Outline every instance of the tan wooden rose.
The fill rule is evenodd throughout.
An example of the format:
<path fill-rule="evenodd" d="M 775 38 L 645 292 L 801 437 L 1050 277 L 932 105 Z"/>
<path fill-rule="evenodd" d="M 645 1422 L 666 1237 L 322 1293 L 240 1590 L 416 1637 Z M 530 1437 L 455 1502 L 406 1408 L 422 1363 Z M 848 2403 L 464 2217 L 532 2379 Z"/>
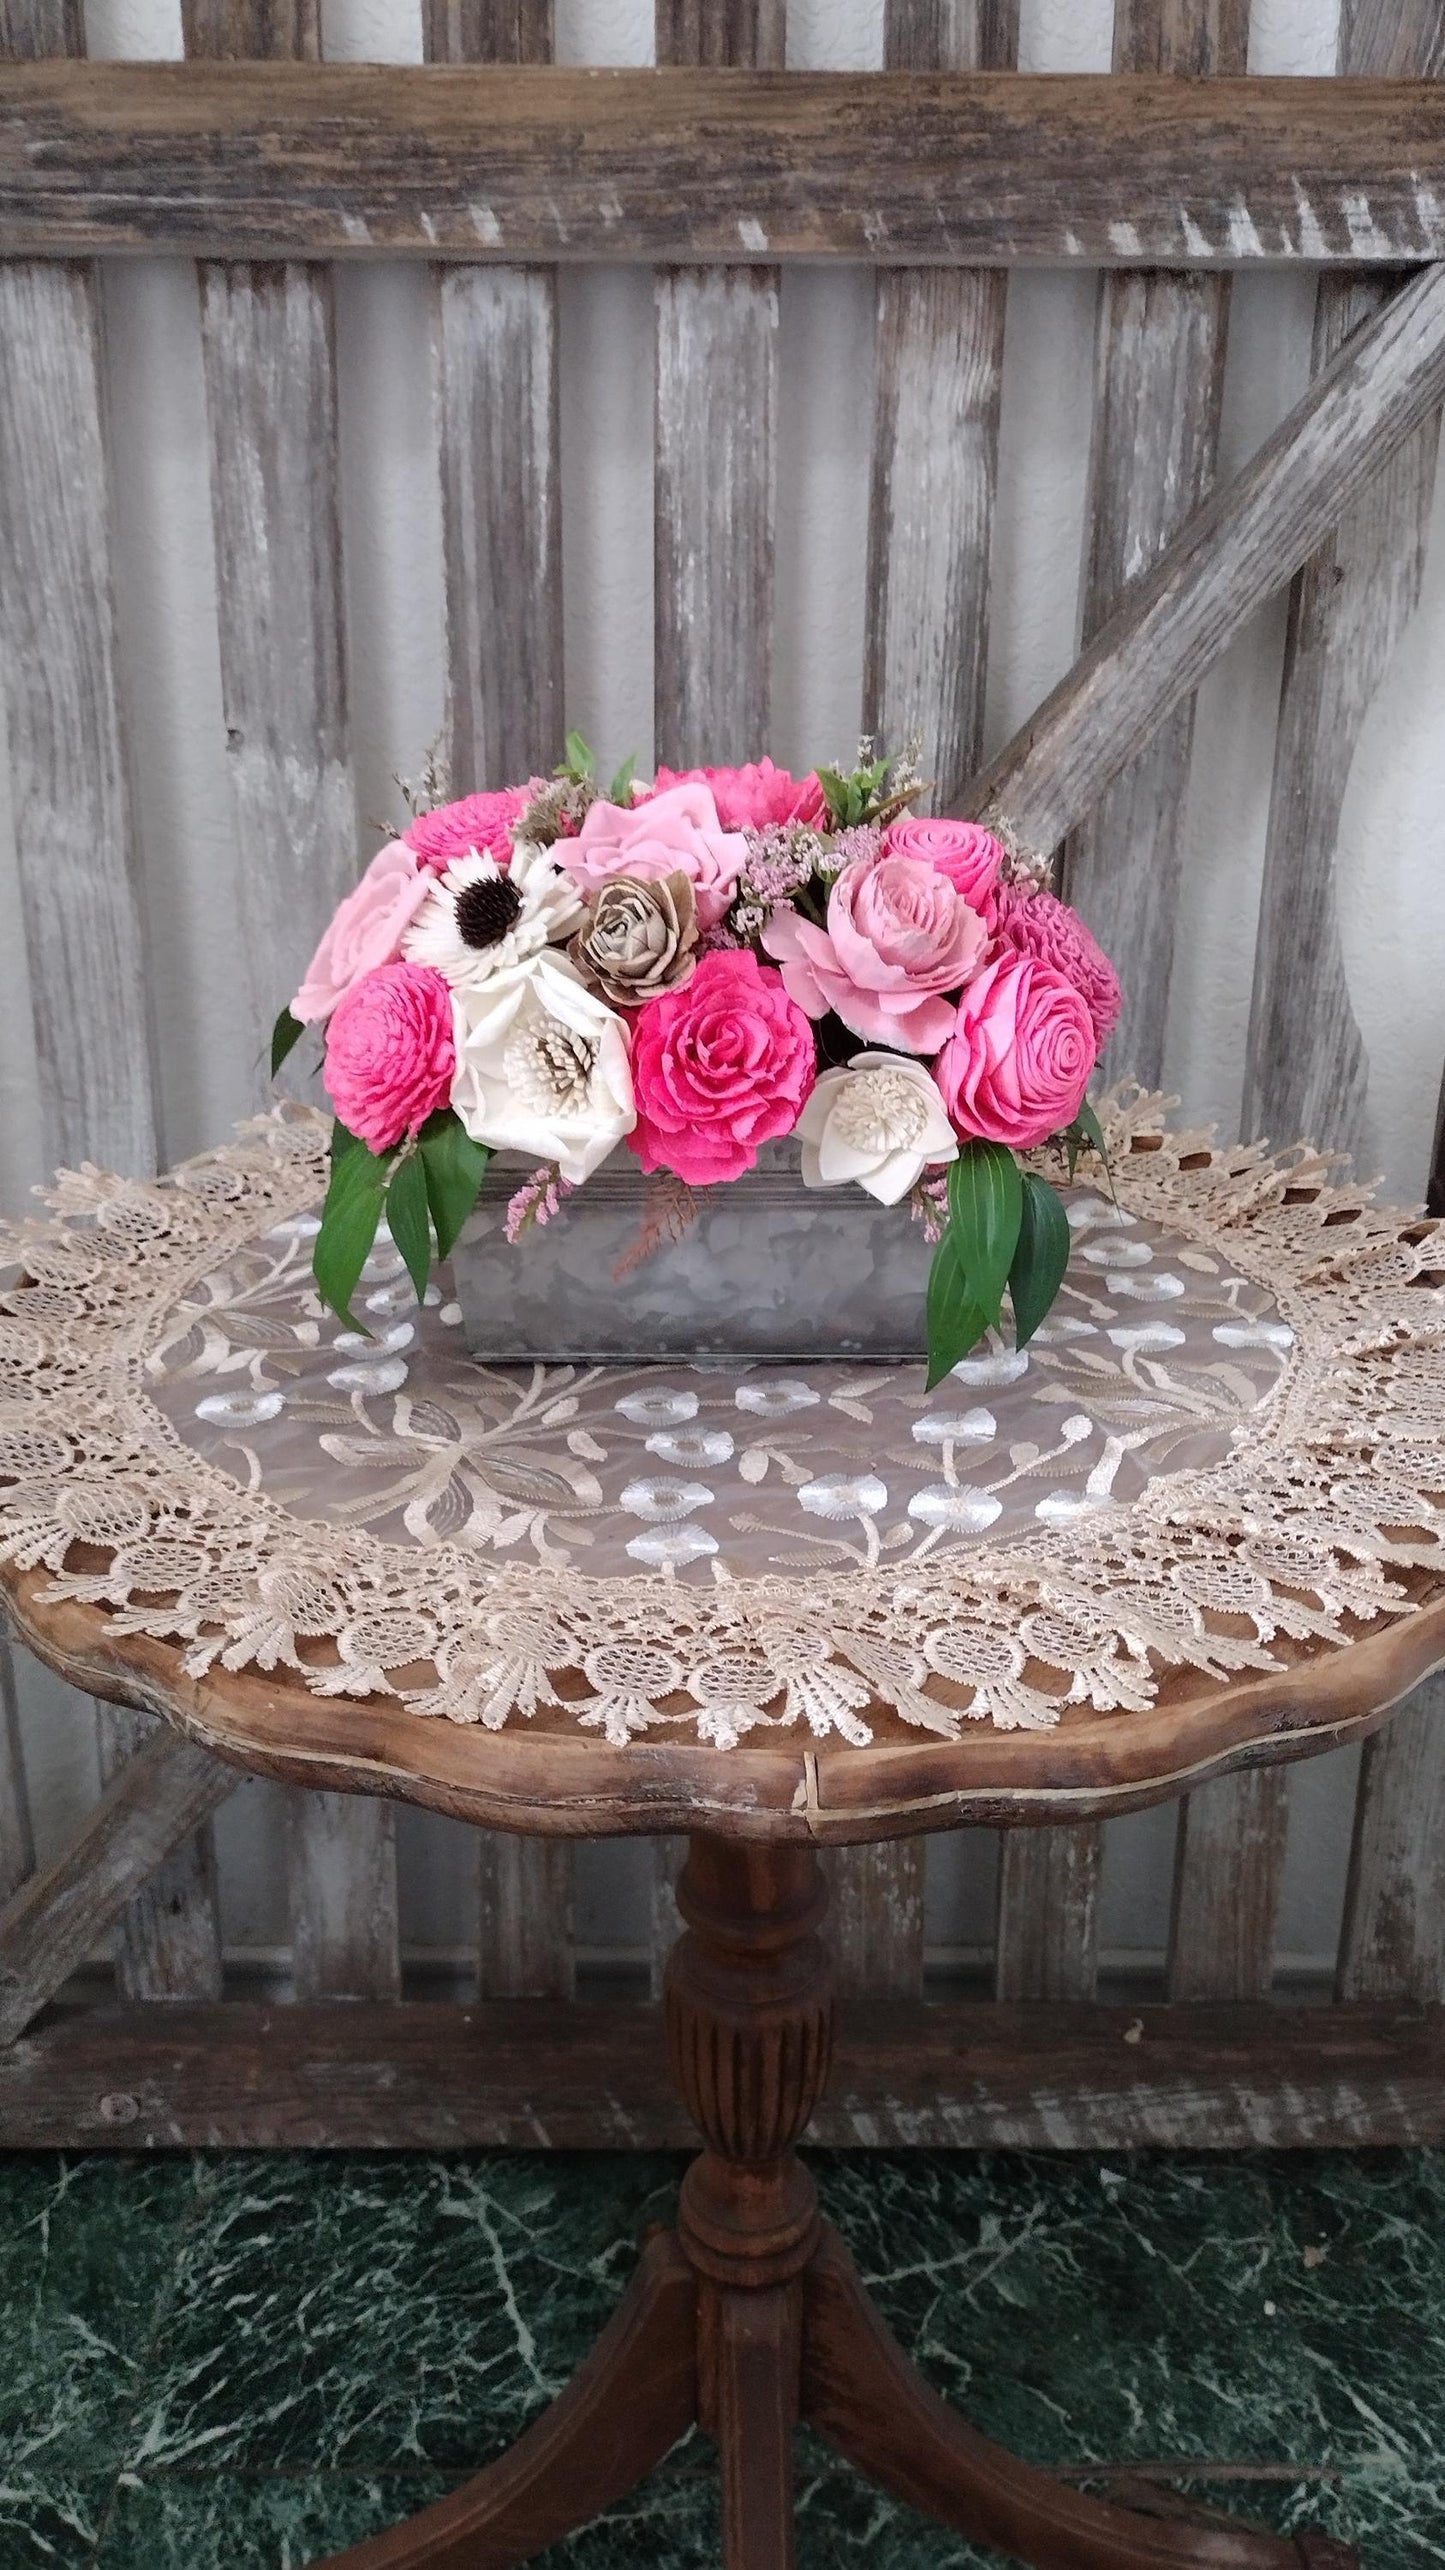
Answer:
<path fill-rule="evenodd" d="M 695 967 L 698 936 L 694 887 L 686 874 L 679 870 L 655 880 L 621 874 L 601 884 L 587 920 L 568 945 L 569 958 L 590 984 L 613 1005 L 634 1008 L 663 992 L 677 989 L 689 980 Z"/>

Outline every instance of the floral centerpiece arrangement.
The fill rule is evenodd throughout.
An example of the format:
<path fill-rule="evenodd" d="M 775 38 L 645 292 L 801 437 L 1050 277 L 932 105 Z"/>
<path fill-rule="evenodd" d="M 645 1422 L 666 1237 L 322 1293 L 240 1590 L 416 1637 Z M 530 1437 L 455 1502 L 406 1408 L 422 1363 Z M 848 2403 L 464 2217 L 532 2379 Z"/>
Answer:
<path fill-rule="evenodd" d="M 422 809 L 340 905 L 272 1042 L 273 1072 L 311 1024 L 325 1027 L 324 1079 L 334 1110 L 331 1180 L 314 1254 L 322 1297 L 344 1319 L 383 1214 L 420 1295 L 435 1255 L 448 1257 L 477 1198 L 492 1152 L 520 1152 L 538 1163 L 509 1206 L 509 1238 L 552 1218 L 615 1149 L 626 1149 L 669 1190 L 672 1223 L 692 1190 L 739 1179 L 771 1139 L 796 1135 L 807 1187 L 861 1186 L 886 1206 L 908 1201 L 935 1246 L 926 1299 L 930 1382 L 940 1379 L 1011 1306 L 1019 1344 L 1034 1332 L 1059 1290 L 1068 1256 L 1069 1223 L 1044 1169 L 1020 1160 L 1051 1145 L 1072 1172 L 1081 1148 L 1103 1149 L 1086 1086 L 1121 1006 L 1118 979 L 1081 919 L 1046 887 L 1045 868 L 978 823 L 915 814 L 923 783 L 910 756 L 794 775 L 769 760 L 633 779 L 628 767 L 604 791 L 577 736 L 555 776 Z"/>

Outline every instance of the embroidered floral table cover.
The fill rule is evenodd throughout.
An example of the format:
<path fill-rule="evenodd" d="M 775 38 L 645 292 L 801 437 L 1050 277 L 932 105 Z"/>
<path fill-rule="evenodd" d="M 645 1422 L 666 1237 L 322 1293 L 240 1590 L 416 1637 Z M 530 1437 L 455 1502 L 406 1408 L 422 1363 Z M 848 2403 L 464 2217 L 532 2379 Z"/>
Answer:
<path fill-rule="evenodd" d="M 468 1358 L 445 1282 L 419 1311 L 399 1257 L 383 1238 L 356 1299 L 374 1336 L 344 1332 L 319 1300 L 308 1271 L 326 1148 L 322 1120 L 288 1107 L 154 1187 L 87 1172 L 61 1179 L 53 1222 L 12 1236 L 0 1321 L 0 1540 L 13 1558 L 47 1562 L 64 1592 L 109 1604 L 124 1626 L 180 1640 L 188 1668 L 289 1665 L 321 1694 L 399 1693 L 418 1710 L 496 1725 L 559 1704 L 554 1677 L 580 1670 L 588 1688 L 569 1714 L 615 1738 L 668 1722 L 725 1746 L 752 1729 L 800 1721 L 864 1743 L 884 1718 L 951 1734 L 971 1719 L 1047 1724 L 1072 1700 L 1123 1711 L 1151 1702 L 1162 1669 L 1269 1667 L 1276 1633 L 1344 1638 L 1345 1620 L 1410 1610 L 1400 1570 L 1445 1559 L 1445 1254 L 1430 1226 L 1381 1211 L 1303 1150 L 1278 1159 L 1164 1131 L 1157 1100 L 1132 1097 L 1111 1114 L 1118 1203 L 1091 1184 L 1068 1191 L 1075 1252 L 1060 1300 L 1024 1353 L 991 1339 L 930 1396 L 921 1365 L 488 1367 Z"/>

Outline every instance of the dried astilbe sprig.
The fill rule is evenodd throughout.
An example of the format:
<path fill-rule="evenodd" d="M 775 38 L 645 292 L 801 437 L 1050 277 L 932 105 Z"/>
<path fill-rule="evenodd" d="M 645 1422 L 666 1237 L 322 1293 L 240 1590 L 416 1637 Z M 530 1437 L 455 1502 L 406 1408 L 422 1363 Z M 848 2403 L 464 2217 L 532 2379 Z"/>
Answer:
<path fill-rule="evenodd" d="M 700 1209 L 694 1190 L 672 1172 L 664 1169 L 656 1172 L 650 1184 L 638 1236 L 610 1271 L 614 1284 L 622 1281 L 665 1247 L 677 1245 L 697 1220 Z"/>
<path fill-rule="evenodd" d="M 532 1228 L 544 1228 L 560 1211 L 563 1201 L 573 1190 L 556 1165 L 545 1162 L 516 1191 L 509 1202 L 504 1220 L 504 1235 L 509 1244 L 514 1245 Z"/>

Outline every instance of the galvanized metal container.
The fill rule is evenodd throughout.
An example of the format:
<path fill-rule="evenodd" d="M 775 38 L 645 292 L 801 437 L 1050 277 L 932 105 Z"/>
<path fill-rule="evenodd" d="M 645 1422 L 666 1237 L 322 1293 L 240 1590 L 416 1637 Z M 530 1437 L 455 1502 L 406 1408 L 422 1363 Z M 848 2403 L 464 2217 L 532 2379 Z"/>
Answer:
<path fill-rule="evenodd" d="M 856 1356 L 895 1361 L 919 1357 L 925 1346 L 924 1300 L 931 1252 L 906 1203 L 884 1208 L 858 1187 L 809 1191 L 802 1183 L 796 1142 L 766 1145 L 757 1168 L 736 1181 L 697 1190 L 697 1220 L 638 1264 L 628 1264 L 655 1201 L 651 1184 L 628 1152 L 618 1150 L 545 1228 L 532 1227 L 514 1247 L 504 1237 L 505 1208 L 530 1165 L 498 1154 L 452 1262 L 468 1348 L 487 1361 L 599 1361 L 638 1363 L 716 1356 L 751 1359 Z"/>

